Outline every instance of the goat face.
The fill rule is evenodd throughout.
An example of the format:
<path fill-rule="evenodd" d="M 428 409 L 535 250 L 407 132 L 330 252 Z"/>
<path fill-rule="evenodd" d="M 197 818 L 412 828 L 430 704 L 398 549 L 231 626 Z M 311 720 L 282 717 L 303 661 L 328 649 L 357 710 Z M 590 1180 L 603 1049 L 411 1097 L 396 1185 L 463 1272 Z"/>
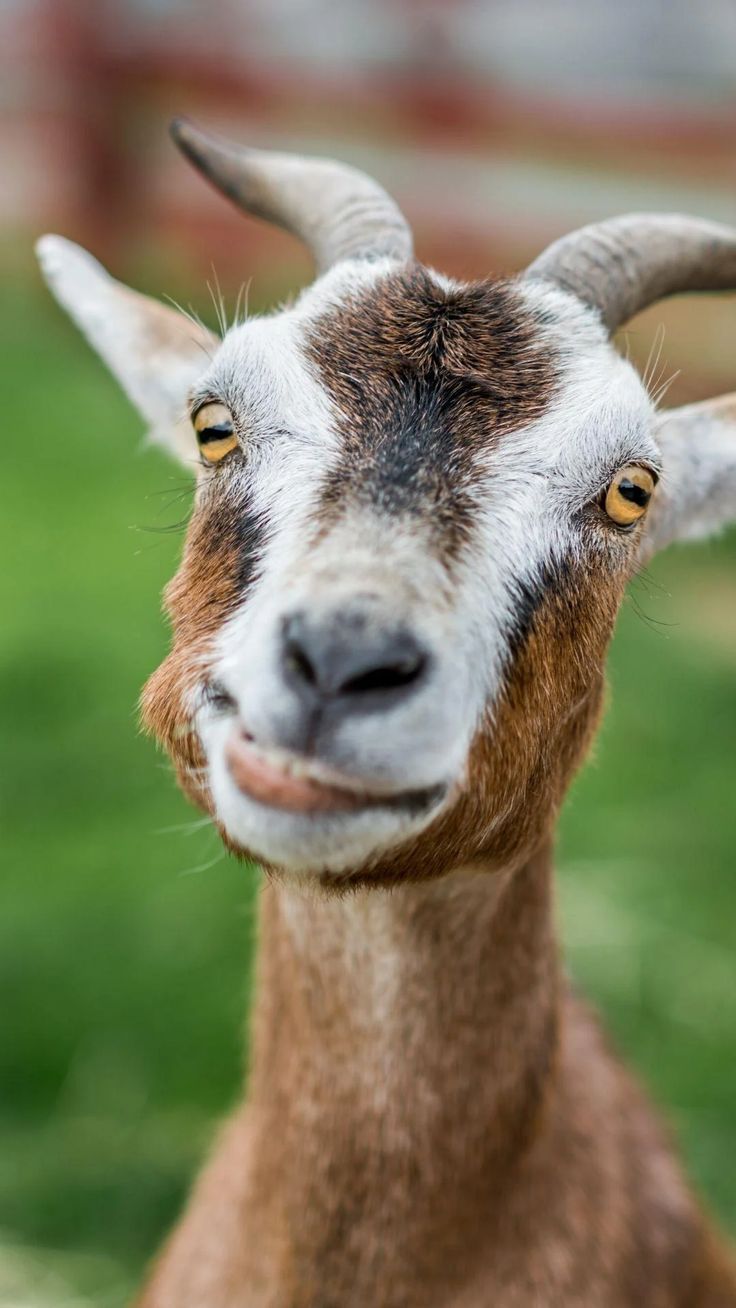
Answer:
<path fill-rule="evenodd" d="M 634 372 L 613 352 L 600 327 L 563 295 L 496 284 L 455 288 L 421 269 L 343 267 L 328 275 L 291 311 L 246 323 L 229 333 L 189 398 L 193 415 L 214 413 L 233 424 L 232 450 L 203 470 L 184 565 L 169 594 L 176 639 L 173 657 L 153 681 L 144 700 L 147 721 L 159 734 L 173 703 L 203 749 L 207 798 L 230 843 L 279 867 L 346 870 L 380 860 L 384 875 L 397 866 L 387 851 L 426 830 L 427 851 L 454 832 L 453 859 L 496 848 L 506 858 L 525 811 L 556 800 L 598 704 L 603 656 L 616 607 L 635 554 L 637 534 L 615 525 L 597 501 L 619 467 L 657 465 L 647 398 Z"/>
<path fill-rule="evenodd" d="M 654 536 L 646 511 L 662 462 L 652 405 L 638 376 L 610 345 L 605 310 L 550 273 L 515 281 L 457 285 L 414 263 L 404 250 L 372 248 L 370 258 L 341 256 L 290 309 L 235 325 L 217 344 L 177 315 L 122 289 L 71 246 L 48 237 L 41 254 L 52 284 L 157 428 L 171 423 L 186 395 L 193 433 L 177 428 L 178 447 L 200 455 L 196 500 L 181 567 L 165 594 L 175 634 L 172 651 L 143 692 L 144 720 L 170 750 L 186 792 L 212 813 L 228 845 L 277 869 L 321 874 L 333 884 L 430 876 L 478 857 L 507 866 L 525 856 L 542 837 L 599 717 L 606 647 L 627 580 Z M 114 304 L 114 330 L 101 325 Z"/>

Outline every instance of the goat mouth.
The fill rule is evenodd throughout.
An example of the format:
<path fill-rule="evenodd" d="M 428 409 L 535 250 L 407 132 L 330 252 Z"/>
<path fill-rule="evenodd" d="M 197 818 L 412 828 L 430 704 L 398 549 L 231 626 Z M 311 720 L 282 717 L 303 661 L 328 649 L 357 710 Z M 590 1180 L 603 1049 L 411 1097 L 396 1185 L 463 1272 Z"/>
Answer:
<path fill-rule="evenodd" d="M 225 760 L 233 782 L 244 795 L 272 808 L 292 813 L 305 815 L 358 813 L 367 809 L 389 808 L 412 812 L 420 812 L 431 807 L 444 797 L 447 788 L 443 784 L 417 789 L 400 791 L 368 787 L 356 779 L 342 775 L 313 760 L 280 749 L 259 747 L 246 733 L 238 732 L 230 737 L 225 749 Z"/>

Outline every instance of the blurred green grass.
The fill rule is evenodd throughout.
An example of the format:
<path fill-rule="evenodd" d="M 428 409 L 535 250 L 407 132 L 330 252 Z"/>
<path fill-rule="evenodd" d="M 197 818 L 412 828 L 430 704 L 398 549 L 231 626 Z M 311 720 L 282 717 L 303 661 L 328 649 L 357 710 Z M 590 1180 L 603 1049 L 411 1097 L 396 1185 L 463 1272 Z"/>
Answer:
<path fill-rule="evenodd" d="M 137 421 L 102 367 L 42 293 L 20 283 L 6 292 L 0 340 L 6 432 L 3 454 L 0 691 L 4 739 L 2 779 L 3 864 L 0 957 L 4 1017 L 0 1061 L 0 1302 L 6 1282 L 24 1276 L 34 1302 L 58 1302 L 57 1279 L 100 1305 L 121 1303 L 170 1222 L 217 1120 L 238 1092 L 252 944 L 256 875 L 221 854 L 216 837 L 181 800 L 165 762 L 135 728 L 135 698 L 167 647 L 158 594 L 175 566 L 188 499 L 186 478 L 156 451 L 142 451 Z M 736 544 L 730 539 L 668 555 L 632 588 L 611 656 L 613 703 L 594 758 L 575 786 L 564 815 L 559 846 L 561 908 L 573 973 L 600 1005 L 615 1037 L 669 1111 L 693 1176 L 724 1221 L 736 1228 L 736 761 Z"/>

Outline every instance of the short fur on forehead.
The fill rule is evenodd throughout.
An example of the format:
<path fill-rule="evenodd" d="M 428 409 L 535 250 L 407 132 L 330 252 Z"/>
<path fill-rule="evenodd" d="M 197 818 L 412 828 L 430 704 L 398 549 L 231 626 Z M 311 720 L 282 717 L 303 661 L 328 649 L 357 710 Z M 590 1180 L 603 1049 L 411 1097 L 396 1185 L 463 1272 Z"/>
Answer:
<path fill-rule="evenodd" d="M 400 513 L 430 516 L 450 551 L 460 545 L 467 526 L 477 450 L 498 442 L 506 430 L 532 422 L 542 414 L 559 384 L 555 356 L 536 327 L 534 316 L 512 286 L 499 282 L 462 287 L 445 283 L 417 264 L 384 278 L 321 314 L 311 325 L 304 347 L 339 412 L 342 435 L 341 455 L 330 471 L 321 496 L 326 517 L 351 501 L 373 504 L 385 514 Z"/>

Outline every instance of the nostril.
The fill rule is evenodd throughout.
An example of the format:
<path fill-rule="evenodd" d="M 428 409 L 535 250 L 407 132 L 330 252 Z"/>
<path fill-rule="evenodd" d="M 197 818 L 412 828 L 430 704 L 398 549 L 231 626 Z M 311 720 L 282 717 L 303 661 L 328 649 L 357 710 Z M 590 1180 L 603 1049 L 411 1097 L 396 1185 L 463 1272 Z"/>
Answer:
<path fill-rule="evenodd" d="M 287 640 L 285 647 L 284 654 L 286 666 L 291 672 L 296 674 L 299 679 L 311 686 L 318 686 L 318 676 L 315 668 L 305 651 L 296 640 Z"/>
<path fill-rule="evenodd" d="M 419 653 L 391 664 L 370 668 L 348 678 L 339 688 L 341 693 L 358 694 L 393 690 L 408 687 L 420 677 L 426 665 L 427 659 Z"/>

